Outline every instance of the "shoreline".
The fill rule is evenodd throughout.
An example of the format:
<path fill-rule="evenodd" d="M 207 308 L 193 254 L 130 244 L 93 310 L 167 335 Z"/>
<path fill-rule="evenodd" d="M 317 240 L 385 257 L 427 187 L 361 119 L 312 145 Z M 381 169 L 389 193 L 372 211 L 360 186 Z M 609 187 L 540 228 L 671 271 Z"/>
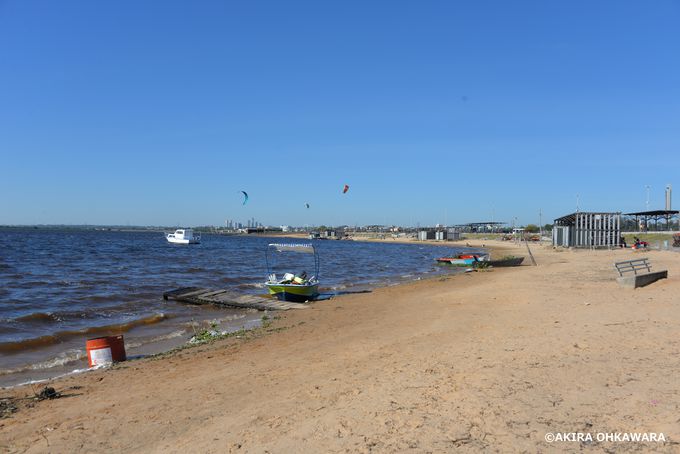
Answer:
<path fill-rule="evenodd" d="M 73 340 L 79 337 L 74 334 L 68 341 L 68 350 L 59 352 L 56 345 L 49 348 L 54 351 L 49 357 L 43 358 L 38 351 L 19 352 L 13 355 L 17 357 L 27 354 L 40 358 L 37 363 L 21 364 L 2 372 L 0 389 L 10 389 L 18 387 L 44 384 L 61 377 L 88 372 L 85 352 L 79 348 L 80 344 L 74 344 Z M 161 354 L 186 344 L 191 336 L 191 328 L 182 324 L 177 326 L 177 320 L 188 317 L 176 315 L 172 317 L 171 330 L 164 334 L 162 326 L 154 324 L 150 329 L 155 333 L 152 337 L 145 334 L 149 327 L 142 326 L 119 333 L 126 336 L 128 355 L 132 357 L 140 357 Z M 196 314 L 194 330 L 205 328 L 212 322 L 217 322 L 221 330 L 238 331 L 245 326 L 249 329 L 255 329 L 259 324 L 259 314 L 256 323 L 244 312 L 240 318 L 233 315 L 221 316 L 222 309 L 216 308 L 212 312 L 200 315 Z M 441 271 L 422 271 L 409 278 L 396 275 L 383 282 L 370 283 L 357 288 L 372 291 L 378 288 L 397 286 L 424 279 L 431 279 L 446 273 L 443 268 Z M 461 248 L 466 247 L 460 242 L 433 242 L 402 239 L 397 241 L 363 238 L 356 242 L 422 245 Z M 333 299 L 348 294 L 341 290 L 333 290 L 330 286 L 324 294 L 336 294 Z M 163 311 L 153 317 L 168 318 Z M 243 318 L 243 326 L 239 327 L 239 322 L 231 320 Z M 284 236 L 290 238 L 299 238 L 301 235 Z M 458 268 L 449 270 L 450 274 L 457 272 Z M 280 238 L 282 235 L 276 235 L 271 238 Z M 180 329 L 184 334 L 178 335 Z"/>
<path fill-rule="evenodd" d="M 87 367 L 87 361 L 80 360 L 80 364 L 63 365 L 47 369 L 38 369 L 38 372 L 31 373 L 29 368 L 11 372 L 6 376 L 27 378 L 26 381 L 8 384 L 0 386 L 0 390 L 5 391 L 36 385 L 41 385 L 69 377 L 73 375 L 80 375 L 94 371 Z M 358 242 L 397 244 L 424 244 L 442 247 L 462 248 L 466 247 L 486 249 L 490 253 L 509 250 L 506 244 L 486 246 L 483 241 L 472 241 L 464 246 L 456 242 L 436 241 L 409 239 L 396 239 L 362 238 L 351 241 Z M 136 360 L 158 357 L 175 351 L 195 347 L 189 344 L 191 336 L 180 342 L 176 339 L 163 342 L 154 342 L 129 357 Z M 428 275 L 429 273 L 422 274 L 413 279 L 399 281 L 397 277 L 393 277 L 394 281 L 373 286 L 367 285 L 371 292 L 382 289 L 407 285 L 417 282 L 436 279 L 449 278 L 462 273 L 462 268 L 451 268 L 451 274 Z M 238 328 L 233 327 L 227 332 L 233 332 L 245 330 L 249 332 L 257 331 L 261 327 L 261 323 L 254 324 L 253 320 L 248 319 L 246 324 L 251 326 Z M 199 327 L 206 328 L 213 318 L 210 317 L 197 321 Z M 273 237 L 298 238 L 304 237 L 304 234 L 274 235 Z M 347 297 L 353 292 L 336 294 L 333 298 Z M 226 327 L 229 322 L 220 322 L 220 328 Z M 311 304 L 323 304 L 326 300 L 319 300 Z M 263 316 L 268 316 L 266 310 Z M 40 378 L 32 378 L 31 375 L 36 376 Z M 260 235 L 267 237 L 272 236 Z"/>
<path fill-rule="evenodd" d="M 48 444 L 55 451 L 98 450 L 161 452 L 198 451 L 202 452 L 373 451 L 527 450 L 578 449 L 578 445 L 545 443 L 546 432 L 661 432 L 673 443 L 680 441 L 676 418 L 680 402 L 673 377 L 680 368 L 680 346 L 675 329 L 680 320 L 674 297 L 680 287 L 677 253 L 649 250 L 654 269 L 669 269 L 669 278 L 633 292 L 617 287 L 611 262 L 631 257 L 631 251 L 555 251 L 546 247 L 531 247 L 539 265 L 437 277 L 315 303 L 309 309 L 284 313 L 258 334 L 239 339 L 232 338 L 154 358 L 121 363 L 112 368 L 58 380 L 51 386 L 72 396 L 39 402 L 0 421 L 0 438 L 8 451 L 41 452 Z M 628 444 L 634 449 L 672 451 L 673 444 Z M 3 390 L 3 394 L 21 398 L 33 392 L 28 387 Z M 615 444 L 599 443 L 594 449 L 614 449 Z"/>

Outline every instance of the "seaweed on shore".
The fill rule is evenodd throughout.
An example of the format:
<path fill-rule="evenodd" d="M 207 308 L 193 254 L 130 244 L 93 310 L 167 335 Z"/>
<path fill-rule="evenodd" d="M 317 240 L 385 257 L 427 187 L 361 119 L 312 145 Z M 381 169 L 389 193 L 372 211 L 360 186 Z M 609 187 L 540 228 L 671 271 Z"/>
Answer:
<path fill-rule="evenodd" d="M 0 398 L 0 419 L 8 418 L 9 417 L 18 410 L 18 406 L 16 404 L 16 398 Z"/>

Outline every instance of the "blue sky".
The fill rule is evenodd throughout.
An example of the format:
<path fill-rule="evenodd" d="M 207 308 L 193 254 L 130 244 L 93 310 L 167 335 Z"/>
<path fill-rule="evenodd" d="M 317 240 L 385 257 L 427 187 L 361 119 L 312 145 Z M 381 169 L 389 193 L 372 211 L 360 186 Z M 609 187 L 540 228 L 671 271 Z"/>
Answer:
<path fill-rule="evenodd" d="M 578 195 L 580 210 L 632 211 L 645 209 L 648 184 L 651 209 L 663 209 L 665 185 L 674 185 L 680 207 L 680 1 L 408 1 L 97 2 L 0 1 L 0 224 L 68 223 L 158 225 L 220 225 L 226 218 L 244 222 L 252 216 L 267 224 L 435 224 L 495 220 L 536 224 L 541 209 L 544 222 L 575 210 Z M 250 203 L 241 206 L 241 189 L 250 192 Z"/>

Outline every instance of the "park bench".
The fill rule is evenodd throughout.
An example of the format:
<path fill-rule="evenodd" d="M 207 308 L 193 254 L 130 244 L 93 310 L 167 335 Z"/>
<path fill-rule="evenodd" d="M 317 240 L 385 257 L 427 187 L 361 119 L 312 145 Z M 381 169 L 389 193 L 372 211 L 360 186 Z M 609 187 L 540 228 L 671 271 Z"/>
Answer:
<path fill-rule="evenodd" d="M 668 270 L 657 271 L 653 272 L 648 258 L 641 258 L 627 261 L 617 262 L 614 265 L 619 274 L 617 280 L 622 287 L 633 288 L 642 287 L 650 284 L 660 279 L 667 278 Z"/>

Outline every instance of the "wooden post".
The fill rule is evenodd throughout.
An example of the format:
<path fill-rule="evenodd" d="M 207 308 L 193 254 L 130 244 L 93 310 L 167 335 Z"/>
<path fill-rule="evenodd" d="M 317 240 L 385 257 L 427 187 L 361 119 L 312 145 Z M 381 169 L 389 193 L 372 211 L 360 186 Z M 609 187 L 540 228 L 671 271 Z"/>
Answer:
<path fill-rule="evenodd" d="M 528 252 L 533 265 L 533 266 L 537 266 L 537 264 L 529 247 L 528 241 L 524 237 L 524 241 L 526 245 L 526 247 Z"/>

